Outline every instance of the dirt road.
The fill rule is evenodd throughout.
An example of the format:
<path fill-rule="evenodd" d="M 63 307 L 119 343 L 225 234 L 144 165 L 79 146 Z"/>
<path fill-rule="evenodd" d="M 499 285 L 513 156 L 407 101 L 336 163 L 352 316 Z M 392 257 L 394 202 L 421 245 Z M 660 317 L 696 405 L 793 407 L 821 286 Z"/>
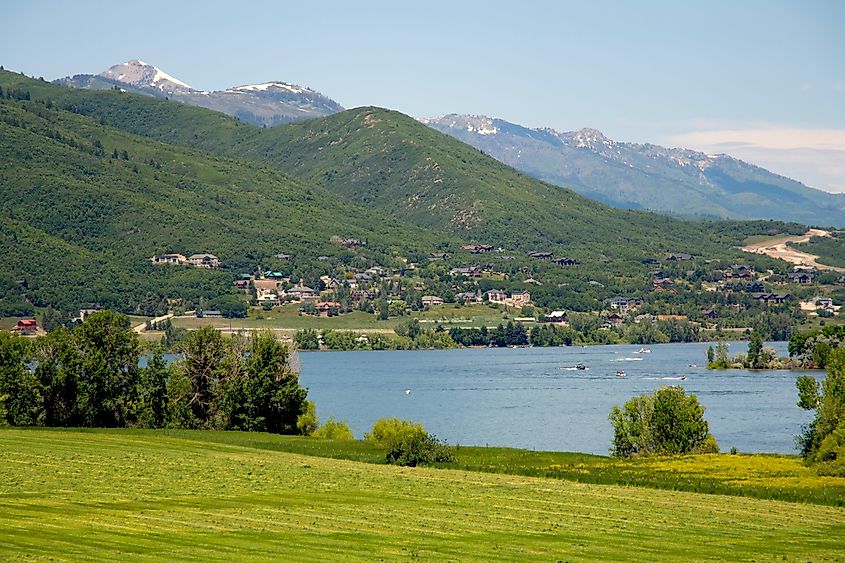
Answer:
<path fill-rule="evenodd" d="M 788 246 L 788 243 L 804 243 L 809 241 L 811 237 L 830 237 L 830 232 L 819 229 L 811 229 L 802 235 L 787 236 L 741 247 L 743 251 L 765 255 L 797 265 L 810 266 L 820 270 L 825 270 L 841 272 L 845 272 L 845 268 L 835 267 L 817 263 L 818 256 L 797 250 Z"/>

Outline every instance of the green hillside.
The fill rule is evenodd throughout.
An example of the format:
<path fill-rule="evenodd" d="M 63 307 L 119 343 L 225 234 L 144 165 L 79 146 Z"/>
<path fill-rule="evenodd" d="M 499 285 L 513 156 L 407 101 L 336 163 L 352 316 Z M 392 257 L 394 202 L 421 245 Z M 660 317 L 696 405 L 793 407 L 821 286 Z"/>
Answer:
<path fill-rule="evenodd" d="M 242 445 L 205 442 L 200 433 L 186 438 L 104 431 L 0 430 L 0 559 L 116 560 L 363 561 L 383 560 L 542 561 L 836 560 L 840 558 L 845 519 L 842 508 L 744 498 L 437 469 L 396 467 L 297 455 Z"/>
<path fill-rule="evenodd" d="M 364 107 L 313 121 L 267 129 L 250 126 L 212 111 L 129 93 L 64 88 L 1 70 L 0 154 L 3 203 L 0 213 L 4 254 L 14 258 L 1 264 L 0 278 L 7 302 L 20 302 L 24 293 L 33 304 L 69 308 L 92 301 L 128 312 L 152 312 L 167 308 L 168 299 L 191 305 L 229 290 L 235 275 L 260 265 L 281 268 L 271 257 L 280 252 L 296 256 L 286 271 L 311 280 L 358 256 L 368 265 L 396 266 L 398 255 L 418 261 L 435 249 L 456 252 L 453 264 L 479 260 L 459 250 L 464 243 L 484 243 L 505 248 L 505 254 L 495 256 L 500 272 L 536 268 L 557 288 L 545 300 L 560 303 L 564 292 L 578 292 L 581 300 L 604 299 L 615 292 L 643 290 L 652 267 L 639 262 L 675 251 L 732 261 L 745 256 L 733 247 L 750 235 L 804 230 L 801 226 L 776 222 L 688 222 L 649 213 L 615 209 L 529 177 L 398 112 Z M 155 252 L 209 252 L 220 256 L 226 271 L 217 272 L 154 267 L 145 261 Z M 526 259 L 525 251 L 542 250 L 576 258 L 580 266 L 570 270 Z M 334 235 L 369 241 L 366 250 L 350 251 L 328 241 Z M 15 282 L 25 277 L 30 289 L 17 290 Z M 763 267 L 776 264 L 768 258 L 754 257 Z"/>
<path fill-rule="evenodd" d="M 153 141 L 113 129 L 87 117 L 57 109 L 55 105 L 29 100 L 1 99 L 0 114 L 0 245 L 4 259 L 0 268 L 0 279 L 7 290 L 19 279 L 28 280 L 27 296 L 36 304 L 67 308 L 91 302 L 130 311 L 142 306 L 150 313 L 170 298 L 181 298 L 195 305 L 200 297 L 211 298 L 228 291 L 237 272 L 268 264 L 275 253 L 293 254 L 298 269 L 323 273 L 316 257 L 325 254 L 340 260 L 349 252 L 328 240 L 333 235 L 370 240 L 370 255 L 390 257 L 400 246 L 403 252 L 429 249 L 435 239 L 423 231 L 385 220 L 371 210 L 342 200 L 323 189 L 267 167 Z M 185 268 L 153 266 L 147 261 L 153 253 L 213 253 L 220 257 L 226 271 L 201 271 Z"/>

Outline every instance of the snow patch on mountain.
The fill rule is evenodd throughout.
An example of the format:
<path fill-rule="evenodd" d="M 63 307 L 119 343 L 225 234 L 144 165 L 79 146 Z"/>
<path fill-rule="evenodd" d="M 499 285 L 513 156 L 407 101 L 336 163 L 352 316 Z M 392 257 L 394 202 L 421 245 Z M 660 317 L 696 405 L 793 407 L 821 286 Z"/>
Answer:
<path fill-rule="evenodd" d="M 163 92 L 171 92 L 179 90 L 195 91 L 191 86 L 156 67 L 139 60 L 135 59 L 111 67 L 99 75 L 103 77 L 136 86 L 155 88 Z"/>
<path fill-rule="evenodd" d="M 225 91 L 230 92 L 243 92 L 247 91 L 254 92 L 256 91 L 261 92 L 276 90 L 281 90 L 296 94 L 310 93 L 316 93 L 314 90 L 296 85 L 279 81 L 272 81 L 272 82 L 250 85 L 246 85 L 230 88 Z"/>

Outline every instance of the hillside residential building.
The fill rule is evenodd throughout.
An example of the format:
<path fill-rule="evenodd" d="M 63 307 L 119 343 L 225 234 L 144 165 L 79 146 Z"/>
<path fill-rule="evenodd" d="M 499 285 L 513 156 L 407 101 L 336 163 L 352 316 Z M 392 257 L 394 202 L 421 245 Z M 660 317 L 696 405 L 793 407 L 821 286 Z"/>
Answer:
<path fill-rule="evenodd" d="M 527 305 L 530 301 L 530 292 L 523 290 L 519 290 L 511 293 L 510 300 L 514 306 Z"/>
<path fill-rule="evenodd" d="M 168 254 L 153 255 L 151 259 L 150 259 L 153 264 L 166 264 L 183 265 L 188 263 L 188 259 L 184 255 L 176 253 L 166 253 Z"/>
<path fill-rule="evenodd" d="M 504 291 L 496 289 L 491 289 L 485 293 L 486 300 L 495 303 L 503 303 L 507 299 L 507 295 Z"/>
<path fill-rule="evenodd" d="M 207 268 L 218 268 L 220 264 L 220 260 L 213 254 L 193 254 L 188 259 L 189 264 L 196 267 Z"/>
<path fill-rule="evenodd" d="M 22 319 L 17 322 L 16 326 L 11 331 L 21 334 L 32 334 L 36 333 L 39 329 L 38 328 L 37 321 L 34 319 Z"/>
<path fill-rule="evenodd" d="M 557 310 L 549 313 L 543 316 L 541 320 L 548 323 L 555 323 L 563 325 L 568 325 L 568 317 L 566 311 Z"/>
<path fill-rule="evenodd" d="M 472 253 L 486 253 L 491 252 L 495 249 L 492 245 L 482 244 L 477 245 L 467 245 L 463 246 L 463 249 Z"/>
<path fill-rule="evenodd" d="M 306 286 L 299 285 L 294 287 L 287 291 L 287 294 L 299 299 L 299 301 L 304 302 L 311 301 L 315 301 L 319 298 L 318 294 L 315 290 L 311 288 Z"/>
<path fill-rule="evenodd" d="M 637 298 L 619 296 L 609 299 L 607 302 L 610 308 L 619 311 L 627 311 L 643 305 L 643 299 Z"/>
<path fill-rule="evenodd" d="M 421 299 L 423 306 L 427 306 L 440 305 L 444 304 L 444 300 L 437 296 L 433 296 L 429 295 L 427 296 L 423 296 Z"/>
<path fill-rule="evenodd" d="M 787 281 L 793 283 L 804 284 L 808 284 L 812 283 L 815 277 L 813 273 L 809 272 L 794 272 L 787 274 Z"/>

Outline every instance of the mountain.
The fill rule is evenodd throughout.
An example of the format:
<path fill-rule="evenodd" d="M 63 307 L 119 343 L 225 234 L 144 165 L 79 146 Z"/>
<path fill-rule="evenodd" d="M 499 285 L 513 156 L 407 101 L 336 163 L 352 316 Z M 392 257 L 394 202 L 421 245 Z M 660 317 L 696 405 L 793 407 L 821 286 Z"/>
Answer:
<path fill-rule="evenodd" d="M 746 219 L 777 219 L 821 225 L 845 226 L 845 196 L 823 192 L 724 154 L 710 155 L 687 149 L 613 141 L 594 128 L 561 133 L 549 128 L 531 129 L 502 120 L 481 116 L 451 114 L 439 118 L 421 119 L 427 125 L 475 147 L 499 160 L 536 178 L 573 189 L 579 193 L 617 207 L 654 210 L 675 215 Z"/>
<path fill-rule="evenodd" d="M 186 104 L 219 111 L 252 124 L 269 126 L 329 115 L 343 110 L 342 106 L 325 96 L 311 89 L 280 81 L 276 81 L 260 84 L 239 86 L 220 91 L 201 91 L 170 75 L 158 68 L 139 60 L 132 60 L 115 66 L 97 75 L 82 74 L 57 80 L 55 83 L 64 86 L 89 89 L 112 89 L 116 87 L 136 93 L 175 100 Z"/>
<path fill-rule="evenodd" d="M 366 207 L 339 199 L 325 189 L 258 163 L 160 142 L 113 128 L 94 118 L 62 109 L 57 96 L 39 98 L 38 88 L 47 93 L 74 92 L 88 96 L 115 95 L 217 117 L 217 113 L 129 94 L 69 90 L 0 71 L 0 257 L 0 316 L 24 295 L 37 306 L 51 305 L 68 312 L 85 303 L 97 303 L 123 311 L 150 313 L 167 308 L 167 302 L 197 303 L 232 291 L 232 281 L 239 272 L 252 272 L 258 264 L 282 270 L 295 266 L 300 274 L 316 280 L 328 266 L 317 258 L 323 254 L 338 262 L 350 252 L 329 239 L 334 236 L 367 240 L 369 256 L 390 257 L 398 251 L 423 256 L 446 238 L 408 225 L 394 225 Z M 152 266 L 149 259 L 154 253 L 215 253 L 223 263 L 222 271 Z M 273 258 L 277 253 L 293 254 L 293 261 L 281 263 Z"/>
<path fill-rule="evenodd" d="M 537 303 L 589 310 L 602 300 L 617 294 L 633 294 L 651 287 L 650 261 L 676 251 L 723 261 L 754 260 L 759 266 L 786 269 L 767 257 L 746 255 L 733 248 L 748 236 L 802 230 L 802 226 L 771 222 L 690 222 L 642 211 L 615 209 L 518 172 L 475 149 L 395 111 L 369 107 L 344 111 L 327 117 L 270 128 L 254 127 L 216 112 L 128 92 L 65 88 L 0 70 L 0 256 L 0 301 L 19 295 L 17 280 L 27 279 L 27 298 L 36 305 L 61 304 L 65 310 L 81 302 L 94 301 L 126 311 L 161 310 L 166 303 L 194 303 L 229 291 L 236 275 L 262 265 L 282 269 L 310 281 L 342 264 L 364 267 L 426 261 L 427 255 L 435 250 L 454 254 L 442 267 L 491 261 L 504 277 L 493 283 L 512 284 L 527 271 L 544 279 L 544 286 L 531 289 Z M 148 258 L 159 252 L 209 252 L 221 257 L 224 271 L 152 267 Z M 566 267 L 526 256 L 530 250 L 575 258 L 578 266 Z M 504 249 L 479 258 L 461 248 L 470 242 Z M 331 240 L 334 236 L 367 241 L 366 248 L 351 250 Z M 430 283 L 446 288 L 445 272 L 428 272 Z M 279 253 L 294 254 L 294 261 L 282 263 L 273 257 Z"/>

